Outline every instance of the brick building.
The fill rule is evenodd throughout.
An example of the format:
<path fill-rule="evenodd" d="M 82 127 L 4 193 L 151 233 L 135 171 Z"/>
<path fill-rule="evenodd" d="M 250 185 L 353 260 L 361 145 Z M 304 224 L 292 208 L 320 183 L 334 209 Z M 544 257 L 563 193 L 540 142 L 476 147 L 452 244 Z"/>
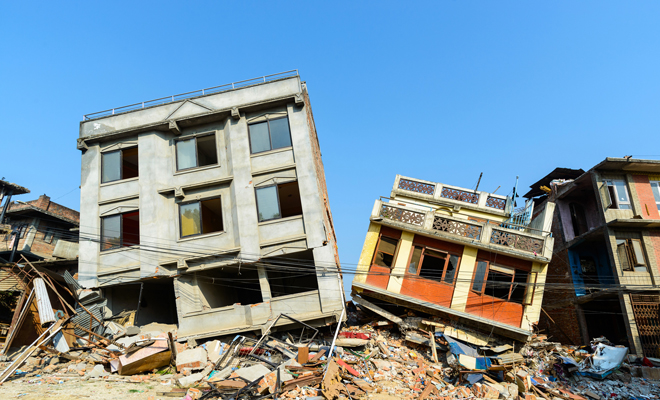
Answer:
<path fill-rule="evenodd" d="M 606 336 L 612 342 L 628 346 L 631 352 L 652 357 L 660 357 L 660 161 L 625 158 L 608 158 L 587 171 L 558 168 L 531 186 L 531 191 L 524 196 L 540 205 L 550 201 L 556 204 L 552 233 L 555 238 L 554 255 L 549 265 L 543 306 L 544 312 L 539 325 L 559 341 L 585 345 L 594 337 Z"/>
<path fill-rule="evenodd" d="M 23 254 L 29 261 L 36 261 L 56 259 L 76 259 L 78 250 L 78 239 L 79 213 L 73 210 L 51 201 L 45 193 L 35 200 L 25 202 L 19 201 L 8 202 L 3 222 L 6 228 L 0 238 L 0 261 L 8 262 L 11 256 L 12 249 L 16 249 L 13 261 L 17 261 Z"/>

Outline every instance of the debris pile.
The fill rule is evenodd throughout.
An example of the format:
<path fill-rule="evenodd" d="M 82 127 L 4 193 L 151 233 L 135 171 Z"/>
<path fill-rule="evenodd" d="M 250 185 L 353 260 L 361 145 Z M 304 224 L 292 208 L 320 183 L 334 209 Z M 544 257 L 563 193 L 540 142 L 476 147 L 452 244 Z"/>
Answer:
<path fill-rule="evenodd" d="M 456 322 L 407 311 L 404 316 L 396 316 L 358 297 L 347 304 L 348 322 L 318 329 L 283 313 L 273 319 L 260 336 L 246 334 L 205 340 L 180 342 L 176 327 L 156 324 L 139 327 L 133 326 L 136 313 L 128 311 L 110 316 L 100 291 L 82 289 L 71 275 L 64 275 L 74 306 L 69 305 L 50 279 L 36 272 L 28 299 L 21 303 L 7 339 L 20 330 L 20 321 L 31 312 L 40 318 L 42 330 L 35 342 L 9 353 L 2 368 L 1 382 L 19 380 L 37 384 L 56 384 L 71 380 L 150 382 L 160 387 L 162 396 L 188 400 L 221 398 L 244 399 L 252 398 L 327 399 L 383 398 L 458 399 L 590 400 L 621 399 L 660 399 L 660 360 L 628 356 L 628 349 L 608 342 L 606 338 L 595 338 L 590 346 L 566 346 L 549 340 L 542 334 L 533 334 L 525 344 L 464 328 Z M 49 294 L 58 296 L 64 310 L 49 308 Z"/>

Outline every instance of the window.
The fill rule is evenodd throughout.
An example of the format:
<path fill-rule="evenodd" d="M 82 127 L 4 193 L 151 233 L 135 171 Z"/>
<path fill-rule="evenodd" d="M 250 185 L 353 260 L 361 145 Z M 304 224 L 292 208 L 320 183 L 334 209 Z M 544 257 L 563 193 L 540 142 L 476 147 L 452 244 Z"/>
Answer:
<path fill-rule="evenodd" d="M 138 177 L 138 147 L 131 147 L 133 148 L 123 149 L 105 153 L 102 153 L 102 183 Z"/>
<path fill-rule="evenodd" d="M 281 184 L 265 187 L 255 189 L 257 204 L 259 222 L 298 215 L 302 215 L 302 208 L 299 191 L 298 182 L 291 182 L 289 183 Z"/>
<path fill-rule="evenodd" d="M 224 230 L 223 224 L 221 198 L 210 199 L 182 204 L 179 206 L 180 216 L 180 229 L 181 237 L 186 237 L 215 232 L 219 232 Z"/>
<path fill-rule="evenodd" d="M 472 290 L 477 293 L 493 297 L 507 301 L 526 305 L 531 303 L 537 275 L 536 273 L 532 273 L 531 280 L 529 272 L 499 265 L 491 264 L 487 261 L 482 260 L 478 260 L 476 265 L 475 272 L 472 284 Z"/>
<path fill-rule="evenodd" d="M 646 271 L 646 262 L 643 249 L 642 244 L 640 239 L 616 239 L 617 249 L 617 255 L 623 271 L 639 271 L 641 272 Z"/>
<path fill-rule="evenodd" d="M 125 213 L 101 218 L 101 250 L 109 250 L 124 247 L 128 247 L 140 244 L 139 219 L 139 211 Z"/>
<path fill-rule="evenodd" d="M 618 209 L 631 209 L 630 199 L 628 194 L 625 181 L 622 179 L 613 179 L 611 180 L 606 180 L 604 181 L 607 187 L 607 192 L 609 196 L 609 201 L 611 204 L 609 208 Z"/>
<path fill-rule="evenodd" d="M 218 163 L 216 140 L 215 133 L 207 135 L 199 136 L 184 140 L 178 140 L 176 143 L 176 150 L 177 170 L 183 170 L 197 167 L 201 167 L 210 165 L 214 165 Z"/>
<path fill-rule="evenodd" d="M 375 265 L 391 269 L 393 268 L 394 258 L 398 243 L 399 240 L 388 237 L 381 235 L 378 243 L 376 252 L 374 256 L 373 265 Z"/>
<path fill-rule="evenodd" d="M 455 275 L 458 268 L 459 256 L 418 246 L 415 246 L 413 250 L 407 273 L 418 275 L 423 278 L 451 284 L 453 284 Z"/>
<path fill-rule="evenodd" d="M 569 203 L 569 208 L 570 212 L 573 231 L 575 237 L 587 232 L 587 222 L 585 212 L 581 205 L 573 202 Z"/>
<path fill-rule="evenodd" d="M 52 243 L 54 237 L 54 233 L 52 229 L 46 229 L 48 230 L 44 233 L 44 237 L 43 241 L 46 243 Z"/>
<path fill-rule="evenodd" d="M 660 181 L 650 181 L 651 186 L 654 197 L 658 210 L 660 210 Z"/>
<path fill-rule="evenodd" d="M 286 116 L 281 118 L 273 119 L 249 125 L 249 135 L 251 151 L 252 154 L 291 146 L 291 142 L 288 119 Z"/>

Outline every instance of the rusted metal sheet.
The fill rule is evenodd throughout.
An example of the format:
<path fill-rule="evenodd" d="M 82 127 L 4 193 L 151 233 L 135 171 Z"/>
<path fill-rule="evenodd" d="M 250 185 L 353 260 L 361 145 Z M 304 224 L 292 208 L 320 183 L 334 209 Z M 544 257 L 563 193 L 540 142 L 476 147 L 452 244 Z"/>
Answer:
<path fill-rule="evenodd" d="M 647 357 L 660 357 L 660 296 L 654 295 L 640 295 L 630 294 L 631 302 L 638 331 L 643 350 L 643 354 Z"/>
<path fill-rule="evenodd" d="M 16 277 L 16 276 L 12 274 L 8 271 L 3 269 L 4 270 L 0 270 L 0 291 L 22 291 L 23 289 L 22 285 Z"/>
<path fill-rule="evenodd" d="M 55 315 L 51 304 L 45 284 L 42 278 L 35 278 L 33 282 L 36 302 L 40 320 L 42 326 L 52 323 L 56 321 Z"/>

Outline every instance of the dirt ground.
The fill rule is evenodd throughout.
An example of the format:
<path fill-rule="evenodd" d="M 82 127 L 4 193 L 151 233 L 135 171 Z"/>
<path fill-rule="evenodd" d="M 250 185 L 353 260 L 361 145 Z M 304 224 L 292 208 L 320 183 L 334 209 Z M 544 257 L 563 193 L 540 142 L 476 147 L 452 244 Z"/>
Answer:
<path fill-rule="evenodd" d="M 181 393 L 181 397 L 169 397 L 159 396 L 158 392 L 167 392 L 172 390 L 172 385 L 163 385 L 159 382 L 145 382 L 137 383 L 122 381 L 113 381 L 101 379 L 91 379 L 87 380 L 75 379 L 61 379 L 55 384 L 49 384 L 38 378 L 19 378 L 4 383 L 0 388 L 0 399 L 8 399 L 19 398 L 23 400 L 58 399 L 80 399 L 88 398 L 96 400 L 143 399 L 155 400 L 160 399 L 174 400 L 185 397 L 185 392 Z"/>

